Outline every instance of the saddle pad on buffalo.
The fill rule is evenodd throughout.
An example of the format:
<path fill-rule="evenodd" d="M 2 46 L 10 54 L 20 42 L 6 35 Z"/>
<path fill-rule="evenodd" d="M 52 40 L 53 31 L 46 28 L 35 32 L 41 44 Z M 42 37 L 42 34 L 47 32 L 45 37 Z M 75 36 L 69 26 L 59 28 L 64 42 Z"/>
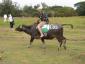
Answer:
<path fill-rule="evenodd" d="M 45 24 L 44 26 L 43 24 L 42 31 L 43 32 L 45 33 L 48 32 L 49 28 L 49 24 Z"/>
<path fill-rule="evenodd" d="M 49 31 L 51 29 L 58 29 L 60 27 L 58 25 L 50 24 L 45 24 L 44 26 L 43 24 L 42 31 L 44 33 L 45 33 Z"/>

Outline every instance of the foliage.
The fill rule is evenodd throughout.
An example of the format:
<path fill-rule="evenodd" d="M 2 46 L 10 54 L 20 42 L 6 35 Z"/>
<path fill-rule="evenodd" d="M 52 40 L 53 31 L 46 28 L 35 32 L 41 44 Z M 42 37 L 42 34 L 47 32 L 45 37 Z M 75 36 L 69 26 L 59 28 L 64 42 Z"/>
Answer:
<path fill-rule="evenodd" d="M 13 3 L 12 0 L 3 0 L 1 4 L 0 3 L 0 7 L 1 11 L 0 9 L 0 15 L 3 16 L 3 14 L 12 14 L 14 16 L 19 16 L 20 12 L 19 14 L 20 10 L 19 12 L 19 8 L 17 4 L 18 3 Z"/>
<path fill-rule="evenodd" d="M 36 9 L 32 8 L 32 6 L 24 6 L 23 11 L 23 16 L 36 16 L 38 12 Z"/>
<path fill-rule="evenodd" d="M 18 3 L 14 2 L 11 1 L 13 0 L 3 0 L 1 4 L 0 2 L 0 16 L 3 16 L 3 14 L 10 14 L 10 13 L 14 16 L 22 16 L 31 17 L 38 16 L 39 9 L 40 10 L 41 10 L 45 11 L 48 15 L 50 17 L 62 17 L 67 16 L 65 17 L 72 16 L 80 15 L 84 16 L 85 14 L 85 2 L 80 2 L 75 4 L 76 8 L 77 7 L 76 11 L 75 9 L 70 7 L 56 6 L 49 6 L 45 3 L 41 3 L 42 7 L 42 9 L 40 9 L 40 4 L 38 4 L 34 6 L 29 6 L 25 5 L 22 9 L 19 7 Z"/>
<path fill-rule="evenodd" d="M 85 0 L 84 2 L 80 2 L 75 4 L 75 7 L 77 7 L 76 12 L 77 10 L 78 15 L 83 16 L 85 16 Z"/>

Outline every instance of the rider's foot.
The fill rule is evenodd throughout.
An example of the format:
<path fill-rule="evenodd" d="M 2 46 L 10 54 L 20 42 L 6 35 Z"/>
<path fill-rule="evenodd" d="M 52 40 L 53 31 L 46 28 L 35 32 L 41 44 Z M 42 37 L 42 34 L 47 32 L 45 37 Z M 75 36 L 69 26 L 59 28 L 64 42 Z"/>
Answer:
<path fill-rule="evenodd" d="M 39 37 L 43 37 L 44 35 L 43 34 Z"/>

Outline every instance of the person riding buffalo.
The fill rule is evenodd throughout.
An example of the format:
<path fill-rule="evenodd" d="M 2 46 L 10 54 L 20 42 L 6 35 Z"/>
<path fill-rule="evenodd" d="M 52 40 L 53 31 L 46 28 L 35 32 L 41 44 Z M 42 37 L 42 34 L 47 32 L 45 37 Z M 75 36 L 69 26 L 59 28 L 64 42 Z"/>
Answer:
<path fill-rule="evenodd" d="M 40 33 L 40 34 L 41 39 L 44 35 L 42 32 L 42 26 L 46 24 L 47 23 L 49 23 L 48 15 L 42 11 L 40 11 L 39 18 L 38 22 L 39 22 L 37 26 L 38 30 Z"/>

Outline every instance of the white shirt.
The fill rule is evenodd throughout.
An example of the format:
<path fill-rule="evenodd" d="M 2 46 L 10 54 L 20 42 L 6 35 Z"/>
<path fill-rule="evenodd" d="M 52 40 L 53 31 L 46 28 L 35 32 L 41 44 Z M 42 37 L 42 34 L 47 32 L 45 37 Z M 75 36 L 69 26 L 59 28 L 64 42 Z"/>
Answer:
<path fill-rule="evenodd" d="M 4 18 L 7 18 L 7 16 L 8 15 L 4 14 Z"/>
<path fill-rule="evenodd" d="M 13 17 L 11 16 L 9 16 L 8 20 L 9 18 L 9 22 L 12 22 L 13 21 Z"/>

